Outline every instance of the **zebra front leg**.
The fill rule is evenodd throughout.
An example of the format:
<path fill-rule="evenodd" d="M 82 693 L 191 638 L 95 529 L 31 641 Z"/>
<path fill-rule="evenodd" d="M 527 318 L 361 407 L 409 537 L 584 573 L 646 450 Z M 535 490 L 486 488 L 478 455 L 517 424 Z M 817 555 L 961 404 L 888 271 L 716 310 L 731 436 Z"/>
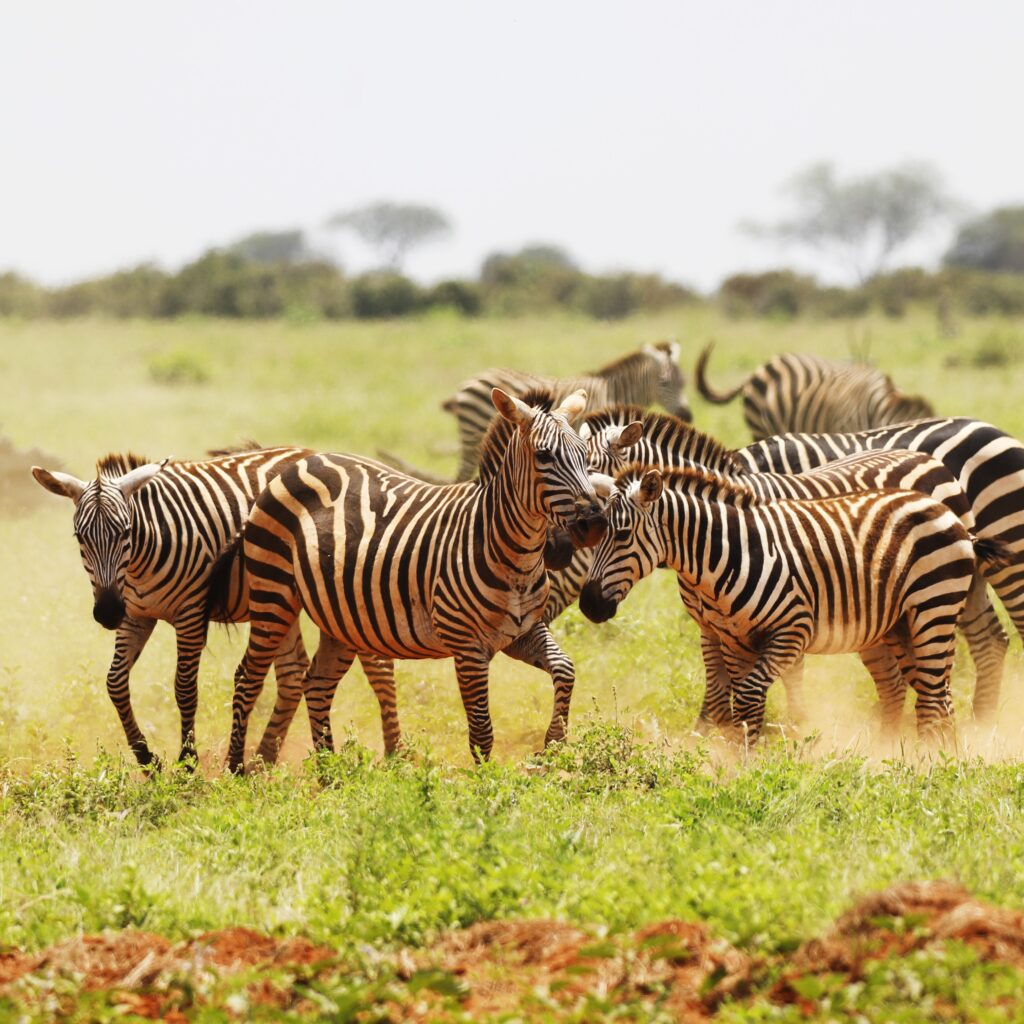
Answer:
<path fill-rule="evenodd" d="M 716 636 L 702 631 L 700 641 L 702 656 L 705 668 L 705 689 L 702 704 L 695 728 L 699 733 L 707 733 L 709 726 L 715 726 L 726 732 L 730 730 L 732 721 L 731 702 L 732 679 L 723 658 L 721 644 Z"/>
<path fill-rule="evenodd" d="M 197 761 L 195 738 L 195 720 L 198 702 L 198 688 L 197 683 L 199 662 L 206 642 L 208 621 L 204 610 L 200 607 L 192 609 L 177 618 L 173 624 L 176 631 L 177 660 L 174 689 L 181 722 L 181 747 L 177 760 L 193 770 Z"/>
<path fill-rule="evenodd" d="M 782 675 L 803 656 L 803 648 L 795 644 L 791 638 L 780 638 L 772 641 L 759 653 L 750 669 L 732 686 L 732 737 L 735 742 L 753 745 L 757 741 L 763 726 L 767 691 L 774 680 Z"/>
<path fill-rule="evenodd" d="M 489 758 L 493 745 L 493 727 L 489 710 L 489 657 L 477 651 L 454 654 L 455 666 L 459 688 L 467 719 L 470 749 L 474 760 L 478 763 Z"/>
<path fill-rule="evenodd" d="M 786 692 L 788 713 L 793 722 L 799 725 L 805 722 L 807 717 L 803 686 L 804 674 L 804 660 L 801 656 L 782 676 L 782 681 Z"/>
<path fill-rule="evenodd" d="M 565 740 L 571 701 L 575 680 L 574 664 L 562 650 L 554 639 L 545 623 L 536 624 L 526 633 L 519 637 L 503 651 L 510 657 L 547 672 L 551 678 L 554 692 L 553 714 L 545 736 L 544 747 Z"/>
<path fill-rule="evenodd" d="M 159 759 L 152 753 L 134 715 L 131 703 L 129 677 L 133 667 L 153 632 L 156 623 L 155 619 L 135 619 L 126 615 L 116 633 L 113 659 L 108 671 L 107 682 L 107 692 L 119 716 L 128 743 L 139 765 L 146 771 L 158 771 L 161 767 Z"/>
<path fill-rule="evenodd" d="M 274 661 L 277 694 L 274 707 L 257 751 L 257 756 L 269 765 L 275 763 L 303 694 L 305 677 L 310 664 L 303 641 L 298 620 L 291 627 Z"/>
<path fill-rule="evenodd" d="M 397 701 L 394 672 L 394 663 L 391 659 L 378 656 L 362 654 L 359 659 L 365 675 L 377 699 L 379 706 L 385 754 L 390 756 L 402 747 L 401 731 L 397 709 Z"/>
<path fill-rule="evenodd" d="M 1008 646 L 1008 639 L 990 600 L 985 580 L 979 574 L 973 581 L 961 619 L 960 626 L 967 641 L 976 672 L 976 683 L 973 701 L 973 711 L 975 720 L 982 724 L 991 724 L 996 715 L 1001 687 L 1003 667 Z"/>
<path fill-rule="evenodd" d="M 335 692 L 339 682 L 347 672 L 355 658 L 355 652 L 328 634 L 321 632 L 319 645 L 306 676 L 304 688 L 314 749 L 334 752 L 334 745 L 330 719 L 330 714 Z"/>
<path fill-rule="evenodd" d="M 860 658 L 872 677 L 879 698 L 881 731 L 884 739 L 891 741 L 898 735 L 904 705 L 907 685 L 900 668 L 898 658 L 889 644 L 883 643 L 860 652 Z"/>

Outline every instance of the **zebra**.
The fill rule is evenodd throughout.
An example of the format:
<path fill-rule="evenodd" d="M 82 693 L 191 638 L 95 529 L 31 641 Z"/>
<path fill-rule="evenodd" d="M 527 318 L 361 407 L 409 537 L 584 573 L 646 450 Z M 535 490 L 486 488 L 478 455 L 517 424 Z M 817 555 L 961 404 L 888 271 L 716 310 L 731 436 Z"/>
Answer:
<path fill-rule="evenodd" d="M 324 637 L 308 671 L 305 694 L 314 735 L 327 733 L 334 689 L 357 653 L 409 659 L 454 658 L 474 758 L 488 758 L 494 741 L 488 701 L 488 664 L 495 653 L 525 638 L 529 655 L 541 661 L 554 682 L 554 708 L 545 743 L 563 738 L 575 672 L 571 662 L 557 647 L 542 619 L 548 586 L 542 558 L 550 520 L 569 528 L 579 544 L 594 545 L 606 527 L 587 471 L 585 445 L 568 424 L 585 408 L 586 394 L 578 390 L 549 414 L 495 388 L 491 399 L 500 414 L 482 444 L 479 480 L 439 486 L 411 478 L 379 462 L 350 455 L 324 454 L 305 457 L 283 472 L 259 496 L 239 537 L 222 554 L 207 603 L 212 612 L 222 607 L 232 564 L 241 553 L 251 624 L 248 647 L 236 673 L 228 767 L 242 772 L 247 722 L 274 653 L 303 608 L 315 622 Z"/>
<path fill-rule="evenodd" d="M 921 740 L 946 740 L 952 737 L 952 710 L 948 688 L 957 622 L 975 577 L 975 559 L 997 561 L 1002 557 L 1000 544 L 973 539 L 956 515 L 943 505 L 919 494 L 897 490 L 867 491 L 814 499 L 764 500 L 749 487 L 709 471 L 690 467 L 660 470 L 636 465 L 618 473 L 606 511 L 608 530 L 597 548 L 579 603 L 584 615 L 598 623 L 611 618 L 634 584 L 661 564 L 676 570 L 682 601 L 720 657 L 731 682 L 730 737 L 755 742 L 762 728 L 766 688 L 806 653 L 861 652 L 870 668 L 874 652 L 885 652 L 884 663 L 893 659 L 917 695 L 916 716 Z M 882 699 L 883 728 L 890 733 L 897 724 L 904 691 L 885 676 L 876 679 Z"/>
<path fill-rule="evenodd" d="M 659 467 L 691 466 L 710 469 L 750 488 L 759 498 L 813 498 L 857 491 L 890 488 L 918 491 L 946 504 L 972 533 L 976 527 L 974 509 L 956 478 L 945 465 L 926 452 L 901 450 L 898 446 L 886 451 L 853 449 L 846 457 L 798 472 L 753 471 L 744 460 L 707 435 L 673 417 L 632 406 L 615 406 L 586 415 L 578 429 L 588 446 L 588 463 L 596 473 L 612 474 L 633 463 Z M 983 719 L 991 715 L 998 696 L 1008 641 L 981 579 L 971 595 L 963 626 L 978 676 L 974 699 L 975 714 Z M 797 719 L 803 716 L 799 669 L 790 672 L 784 679 L 791 711 Z M 705 724 L 715 688 L 728 684 L 712 675 L 709 667 L 708 690 L 698 723 Z M 593 557 L 592 551 L 579 551 L 570 570 L 578 575 L 580 563 Z"/>
<path fill-rule="evenodd" d="M 780 354 L 758 368 L 744 382 L 728 392 L 715 392 L 706 381 L 706 368 L 713 346 L 712 342 L 701 352 L 694 370 L 698 392 L 709 402 L 726 404 L 742 392 L 745 421 L 756 440 L 791 431 L 853 431 L 932 416 L 935 411 L 924 398 L 905 394 L 897 390 L 887 375 L 867 365 L 837 363 L 806 354 Z"/>
<path fill-rule="evenodd" d="M 151 462 L 133 453 L 109 454 L 98 461 L 95 480 L 85 481 L 65 473 L 32 467 L 33 476 L 42 487 L 74 502 L 74 530 L 94 597 L 93 616 L 100 625 L 116 632 L 113 658 L 107 676 L 107 688 L 134 756 L 146 771 L 161 767 L 133 715 L 128 676 L 160 619 L 169 622 L 176 631 L 177 658 L 174 689 L 181 720 L 180 760 L 190 763 L 196 758 L 195 725 L 198 668 L 207 633 L 206 594 L 210 572 L 218 553 L 240 528 L 257 494 L 283 469 L 311 453 L 307 448 L 231 449 L 209 460 Z M 273 761 L 299 701 L 308 658 L 297 626 L 291 630 L 274 658 L 278 685 L 277 702 L 259 749 L 262 757 Z M 380 702 L 386 748 L 395 748 L 399 739 L 391 664 L 368 659 L 362 664 Z M 223 610 L 223 622 L 242 622 L 248 615 L 236 581 Z"/>
<path fill-rule="evenodd" d="M 529 389 L 542 388 L 552 391 L 558 401 L 581 387 L 588 393 L 588 408 L 597 408 L 613 403 L 659 404 L 673 414 L 688 420 L 693 417 L 684 394 L 685 378 L 678 365 L 679 345 L 673 341 L 661 341 L 629 354 L 592 373 L 569 379 L 555 380 L 516 370 L 502 369 L 486 371 L 464 382 L 456 393 L 442 404 L 442 408 L 456 417 L 460 441 L 460 463 L 456 479 L 461 482 L 471 479 L 477 470 L 480 446 L 494 412 L 490 397 L 493 388 L 497 387 L 512 395 L 520 397 Z"/>
<path fill-rule="evenodd" d="M 856 452 L 871 449 L 903 449 L 924 452 L 941 461 L 957 480 L 970 502 L 978 537 L 1001 543 L 1007 550 L 1007 563 L 985 575 L 1000 598 L 1018 634 L 1024 639 L 1024 444 L 987 422 L 964 417 L 934 418 L 853 433 L 819 434 L 790 434 L 766 439 L 732 453 L 750 472 L 801 473 Z M 974 651 L 980 643 L 988 643 L 992 649 L 1007 642 L 1001 626 L 984 614 L 979 620 L 967 618 L 961 625 Z M 983 723 L 991 720 L 998 707 L 999 684 L 975 693 L 974 717 Z"/>

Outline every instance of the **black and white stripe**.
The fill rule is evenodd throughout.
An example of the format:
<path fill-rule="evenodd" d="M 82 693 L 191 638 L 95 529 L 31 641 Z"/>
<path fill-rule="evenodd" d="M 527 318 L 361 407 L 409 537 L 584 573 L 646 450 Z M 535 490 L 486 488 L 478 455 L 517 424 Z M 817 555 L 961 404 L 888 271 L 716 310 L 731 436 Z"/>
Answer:
<path fill-rule="evenodd" d="M 977 536 L 1000 544 L 1008 551 L 1009 564 L 986 574 L 1020 635 L 1024 638 L 1024 444 L 984 421 L 961 417 L 930 419 L 847 434 L 791 434 L 766 439 L 735 452 L 735 458 L 753 472 L 802 473 L 858 451 L 881 449 L 903 449 L 924 452 L 942 462 L 957 481 L 970 502 Z M 992 622 L 985 616 L 977 620 L 966 617 L 962 627 L 969 638 L 973 635 L 980 640 L 992 635 L 992 643 L 998 642 Z M 998 687 L 975 697 L 975 716 L 989 719 L 996 710 Z"/>
<path fill-rule="evenodd" d="M 916 491 L 943 503 L 953 511 L 971 533 L 976 530 L 975 511 L 965 492 L 948 467 L 926 451 L 903 451 L 897 444 L 890 450 L 851 448 L 850 454 L 798 471 L 752 471 L 749 461 L 675 418 L 626 406 L 601 410 L 585 417 L 579 429 L 587 444 L 589 464 L 598 473 L 613 474 L 633 463 L 658 467 L 690 467 L 710 469 L 746 487 L 762 499 L 810 498 L 889 488 Z M 997 703 L 1008 642 L 982 581 L 971 593 L 963 627 L 978 674 L 974 704 L 977 717 L 989 718 Z M 784 677 L 791 711 L 799 719 L 802 709 L 799 670 Z M 707 697 L 701 718 L 708 717 L 708 700 L 714 702 L 716 686 L 721 685 L 709 672 Z M 585 563 L 594 553 L 578 551 L 575 563 Z M 751 447 L 748 451 L 770 449 L 771 440 Z"/>
<path fill-rule="evenodd" d="M 329 711 L 336 683 L 357 654 L 414 659 L 453 657 L 469 727 L 470 748 L 476 756 L 488 757 L 494 743 L 488 701 L 488 665 L 494 654 L 529 636 L 529 653 L 551 674 L 556 692 L 547 742 L 564 736 L 574 675 L 571 661 L 555 645 L 542 618 L 548 587 L 542 556 L 550 522 L 571 528 L 580 543 L 595 543 L 605 527 L 587 471 L 585 447 L 568 422 L 582 412 L 586 395 L 575 393 L 550 414 L 495 389 L 494 404 L 502 415 L 484 441 L 478 481 L 438 486 L 406 476 L 378 462 L 348 455 L 315 455 L 302 459 L 271 482 L 255 503 L 240 540 L 251 621 L 250 642 L 236 676 L 229 764 L 236 771 L 242 768 L 247 722 L 275 651 L 303 608 L 326 636 L 310 667 L 305 693 L 315 739 L 329 741 Z M 223 556 L 221 578 L 234 555 L 230 548 Z M 222 597 L 215 584 L 210 591 L 214 607 Z"/>
<path fill-rule="evenodd" d="M 257 495 L 282 470 L 311 452 L 300 448 L 243 449 L 204 461 L 152 463 L 132 454 L 107 456 L 98 463 L 96 480 L 85 482 L 68 474 L 33 468 L 34 476 L 43 487 L 75 502 L 74 530 L 94 594 L 94 616 L 105 628 L 116 630 L 114 656 L 107 677 L 107 690 L 118 713 L 130 747 L 142 766 L 158 764 L 135 718 L 130 699 L 129 675 L 159 620 L 168 621 L 176 631 L 177 655 L 174 689 L 181 720 L 181 759 L 194 758 L 198 668 L 207 633 L 206 601 L 210 572 L 219 553 L 239 531 Z M 297 626 L 289 632 L 275 658 L 278 691 L 275 709 L 260 746 L 261 755 L 273 760 L 299 702 L 308 659 Z M 363 663 L 382 707 L 395 688 L 390 664 Z M 221 621 L 245 622 L 248 612 L 236 577 L 224 604 Z"/>
<path fill-rule="evenodd" d="M 728 403 L 742 392 L 745 421 L 756 440 L 788 432 L 855 431 L 876 426 L 897 423 L 932 415 L 934 410 L 925 399 L 900 392 L 887 375 L 867 365 L 835 363 L 812 355 L 790 353 L 778 355 L 757 369 L 740 385 L 728 392 L 716 392 L 706 381 L 706 367 L 713 345 L 708 345 L 702 352 L 696 365 L 695 376 L 698 391 L 706 400 L 718 404 Z"/>
<path fill-rule="evenodd" d="M 635 466 L 620 473 L 606 512 L 609 525 L 580 598 L 581 611 L 595 622 L 611 618 L 634 584 L 661 564 L 676 570 L 682 599 L 732 683 L 727 723 L 733 736 L 756 739 L 762 727 L 767 686 L 806 653 L 861 652 L 867 664 L 893 665 L 916 693 L 919 736 L 947 738 L 953 714 L 948 690 L 956 625 L 975 576 L 974 542 L 958 518 L 947 507 L 921 495 L 899 491 L 870 491 L 811 500 L 762 500 L 749 488 L 700 469 L 658 470 Z M 887 671 L 876 677 L 882 699 L 883 726 L 890 731 L 896 726 L 903 693 Z"/>
<path fill-rule="evenodd" d="M 692 416 L 684 394 L 685 378 L 678 365 L 679 347 L 677 343 L 663 341 L 642 348 L 594 372 L 569 379 L 555 380 L 516 370 L 504 369 L 489 370 L 463 383 L 455 394 L 443 403 L 442 408 L 456 416 L 460 442 L 460 464 L 456 480 L 463 481 L 471 479 L 477 471 L 480 446 L 494 412 L 491 397 L 492 389 L 498 388 L 513 396 L 521 397 L 530 389 L 540 388 L 550 391 L 558 402 L 580 388 L 588 394 L 588 408 L 593 409 L 611 404 L 630 403 L 645 406 L 659 404 L 673 414 L 689 420 Z"/>

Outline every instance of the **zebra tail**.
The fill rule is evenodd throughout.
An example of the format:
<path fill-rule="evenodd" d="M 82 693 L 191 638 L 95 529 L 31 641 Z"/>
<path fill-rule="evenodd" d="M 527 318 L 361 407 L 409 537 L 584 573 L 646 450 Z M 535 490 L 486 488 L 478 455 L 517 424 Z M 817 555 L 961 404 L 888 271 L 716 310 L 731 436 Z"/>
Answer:
<path fill-rule="evenodd" d="M 205 611 L 207 622 L 214 621 L 227 622 L 230 617 L 232 593 L 231 582 L 236 561 L 241 559 L 243 535 L 241 530 L 222 551 L 214 563 L 209 576 L 205 602 Z"/>
<path fill-rule="evenodd" d="M 712 389 L 706 378 L 706 368 L 712 351 L 714 347 L 714 342 L 710 342 L 700 353 L 695 368 L 695 382 L 698 390 L 704 399 L 715 404 L 725 404 L 731 401 L 739 395 L 745 385 L 745 381 L 729 392 L 718 392 Z"/>
<path fill-rule="evenodd" d="M 984 570 L 988 571 L 999 570 L 1010 566 L 1016 561 L 1015 552 L 1007 543 L 997 539 L 973 537 L 974 548 L 976 557 Z"/>

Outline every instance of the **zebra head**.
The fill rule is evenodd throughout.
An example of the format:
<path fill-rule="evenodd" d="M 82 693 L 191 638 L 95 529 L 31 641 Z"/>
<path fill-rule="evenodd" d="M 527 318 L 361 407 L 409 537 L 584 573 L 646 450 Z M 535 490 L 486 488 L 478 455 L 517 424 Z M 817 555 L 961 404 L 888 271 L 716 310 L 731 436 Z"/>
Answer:
<path fill-rule="evenodd" d="M 596 548 L 587 580 L 580 594 L 579 608 L 593 622 L 603 622 L 615 616 L 618 606 L 638 581 L 651 573 L 664 559 L 658 504 L 664 489 L 662 477 L 657 469 L 648 469 L 638 473 L 628 472 L 617 481 L 597 474 L 591 476 L 599 493 L 611 493 L 605 510 L 609 528 L 604 538 Z"/>
<path fill-rule="evenodd" d="M 587 394 L 582 389 L 567 397 L 559 407 L 546 412 L 495 387 L 492 391 L 492 400 L 500 416 L 518 428 L 515 448 L 521 482 L 528 507 L 545 516 L 556 526 L 565 528 L 576 547 L 590 547 L 599 542 L 607 528 L 601 504 L 590 481 L 585 444 L 568 422 L 584 412 Z"/>
<path fill-rule="evenodd" d="M 653 361 L 656 368 L 656 400 L 666 411 L 688 422 L 693 420 L 692 410 L 684 394 L 686 379 L 679 365 L 680 347 L 677 341 L 661 341 L 653 345 L 645 345 L 643 351 Z"/>
<path fill-rule="evenodd" d="M 125 579 L 132 548 L 132 512 L 131 497 L 168 462 L 141 464 L 129 469 L 123 459 L 106 459 L 101 462 L 98 478 L 88 483 L 63 472 L 51 472 L 39 467 L 32 467 L 33 476 L 39 484 L 52 493 L 70 499 L 75 507 L 73 526 L 84 566 L 92 586 L 94 601 L 93 613 L 95 620 L 107 629 L 116 629 L 122 622 L 125 612 Z M 111 469 L 115 466 L 124 471 L 114 475 Z"/>
<path fill-rule="evenodd" d="M 605 424 L 595 431 L 587 421 L 580 426 L 579 433 L 587 447 L 589 465 L 592 473 L 612 475 L 632 462 L 630 451 L 640 440 L 643 434 L 644 425 L 638 419 L 621 424 Z"/>

